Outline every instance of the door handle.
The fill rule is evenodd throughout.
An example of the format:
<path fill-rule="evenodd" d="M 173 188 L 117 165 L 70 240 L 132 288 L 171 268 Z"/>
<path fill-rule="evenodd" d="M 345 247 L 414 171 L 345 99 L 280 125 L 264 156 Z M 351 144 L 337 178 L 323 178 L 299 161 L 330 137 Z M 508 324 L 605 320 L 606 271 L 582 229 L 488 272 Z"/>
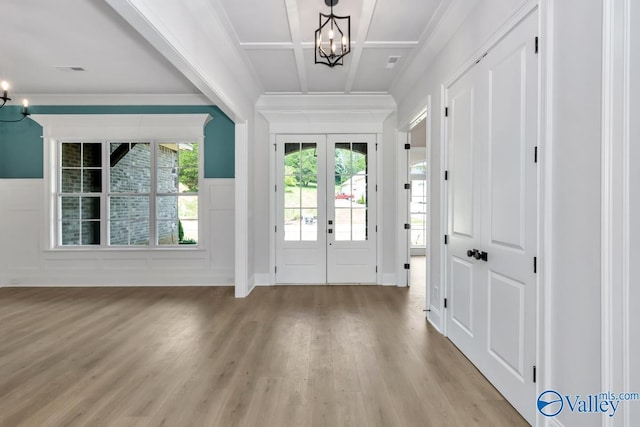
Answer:
<path fill-rule="evenodd" d="M 482 260 L 486 262 L 488 261 L 488 253 L 484 251 L 479 251 L 479 250 L 474 248 L 474 249 L 467 250 L 467 256 L 471 258 L 475 258 L 477 260 Z"/>
<path fill-rule="evenodd" d="M 474 249 L 475 253 L 474 254 L 475 259 L 478 260 L 482 260 L 486 262 L 488 261 L 488 253 L 484 251 L 480 251 L 476 249 Z"/>

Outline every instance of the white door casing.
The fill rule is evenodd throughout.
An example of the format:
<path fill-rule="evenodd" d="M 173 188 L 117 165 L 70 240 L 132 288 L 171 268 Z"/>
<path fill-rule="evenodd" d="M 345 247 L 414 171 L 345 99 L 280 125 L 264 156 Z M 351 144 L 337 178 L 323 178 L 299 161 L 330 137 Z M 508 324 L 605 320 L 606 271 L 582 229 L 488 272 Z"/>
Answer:
<path fill-rule="evenodd" d="M 448 290 L 447 330 L 450 338 L 524 417 L 532 424 L 535 418 L 535 386 L 533 378 L 536 350 L 536 281 L 534 269 L 537 250 L 537 170 L 536 159 L 538 99 L 538 67 L 535 49 L 538 15 L 534 11 L 493 47 L 479 63 L 448 88 L 448 132 L 449 208 L 448 229 L 450 243 L 447 256 Z M 480 258 L 485 252 L 487 261 Z"/>

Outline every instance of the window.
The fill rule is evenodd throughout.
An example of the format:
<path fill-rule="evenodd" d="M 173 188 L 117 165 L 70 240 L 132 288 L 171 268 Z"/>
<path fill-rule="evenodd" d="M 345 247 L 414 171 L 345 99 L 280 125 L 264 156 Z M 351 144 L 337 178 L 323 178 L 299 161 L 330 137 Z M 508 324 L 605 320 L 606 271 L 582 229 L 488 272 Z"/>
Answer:
<path fill-rule="evenodd" d="M 335 143 L 334 177 L 335 183 L 335 241 L 368 241 L 368 204 L 367 200 L 368 180 L 368 148 L 367 143 L 345 142 Z"/>
<path fill-rule="evenodd" d="M 58 246 L 162 247 L 167 246 L 195 245 L 198 241 L 198 223 L 199 145 L 194 142 L 170 142 L 148 141 L 124 142 L 104 141 L 100 142 L 60 142 L 58 192 Z"/>
<path fill-rule="evenodd" d="M 411 247 L 425 247 L 426 243 L 427 198 L 426 185 L 426 162 L 422 162 L 412 166 L 411 171 L 411 201 L 410 205 L 411 209 Z"/>
<path fill-rule="evenodd" d="M 317 241 L 318 196 L 318 161 L 316 151 L 316 143 L 285 143 L 284 172 L 284 224 L 284 241 Z"/>

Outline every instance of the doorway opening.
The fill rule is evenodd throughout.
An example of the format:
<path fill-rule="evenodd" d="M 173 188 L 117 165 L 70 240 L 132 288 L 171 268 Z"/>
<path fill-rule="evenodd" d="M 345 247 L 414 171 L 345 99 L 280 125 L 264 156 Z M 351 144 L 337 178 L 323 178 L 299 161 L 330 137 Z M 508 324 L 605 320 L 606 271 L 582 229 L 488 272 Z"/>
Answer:
<path fill-rule="evenodd" d="M 428 211 L 429 203 L 428 159 L 427 108 L 411 123 L 408 136 L 410 148 L 407 157 L 407 175 L 409 184 L 409 191 L 407 195 L 407 212 L 410 226 L 407 235 L 407 250 L 410 257 L 410 265 L 411 269 L 408 284 L 419 290 L 423 298 L 425 310 L 429 307 L 428 294 L 428 268 L 429 264 L 428 255 L 428 246 L 429 242 L 428 235 L 430 219 Z"/>

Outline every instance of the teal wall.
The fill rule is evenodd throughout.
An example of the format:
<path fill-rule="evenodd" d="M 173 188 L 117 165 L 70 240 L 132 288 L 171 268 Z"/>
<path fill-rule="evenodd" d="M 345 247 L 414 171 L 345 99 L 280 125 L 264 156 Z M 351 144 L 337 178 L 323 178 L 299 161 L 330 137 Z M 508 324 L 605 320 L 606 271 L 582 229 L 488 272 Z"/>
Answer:
<path fill-rule="evenodd" d="M 221 110 L 214 106 L 33 106 L 29 108 L 31 114 L 199 114 L 206 113 L 214 117 L 204 128 L 204 178 L 233 178 L 235 157 L 235 125 Z M 0 123 L 0 178 L 43 178 L 43 143 L 41 126 L 29 119 L 16 123 Z M 0 119 L 9 120 L 20 117 L 21 106 L 6 106 L 0 110 Z"/>

